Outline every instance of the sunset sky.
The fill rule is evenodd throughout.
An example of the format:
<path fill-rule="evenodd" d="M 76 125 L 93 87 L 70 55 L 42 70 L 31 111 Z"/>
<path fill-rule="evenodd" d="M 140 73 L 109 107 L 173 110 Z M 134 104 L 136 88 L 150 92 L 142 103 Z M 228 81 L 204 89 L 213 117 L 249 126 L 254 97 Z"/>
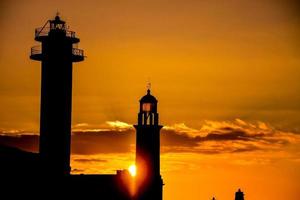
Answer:
<path fill-rule="evenodd" d="M 300 56 L 300 6 L 296 0 L 180 0 L 112 0 L 108 1 L 92 0 L 48 0 L 1 0 L 0 5 L 1 44 L 0 49 L 0 144 L 12 145 L 30 151 L 38 151 L 41 68 L 40 63 L 29 59 L 30 47 L 38 44 L 34 39 L 34 29 L 43 26 L 46 21 L 54 17 L 57 11 L 80 39 L 79 48 L 84 49 L 86 57 L 85 61 L 73 65 L 72 160 L 73 173 L 113 173 L 118 169 L 127 169 L 135 160 L 135 131 L 131 126 L 137 122 L 138 101 L 146 92 L 146 85 L 149 80 L 152 86 L 151 92 L 157 97 L 161 124 L 165 126 L 162 130 L 161 139 L 161 173 L 165 183 L 164 190 L 164 200 L 188 199 L 193 200 L 208 200 L 215 196 L 219 200 L 233 200 L 236 189 L 241 188 L 245 193 L 246 200 L 281 200 L 286 199 L 297 200 L 300 196 Z"/>

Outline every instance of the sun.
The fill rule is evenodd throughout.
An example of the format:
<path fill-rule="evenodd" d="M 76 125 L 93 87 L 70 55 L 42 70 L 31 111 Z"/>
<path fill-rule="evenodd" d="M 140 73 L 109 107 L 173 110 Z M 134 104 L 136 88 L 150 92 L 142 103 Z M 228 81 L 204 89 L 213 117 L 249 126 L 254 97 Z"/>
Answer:
<path fill-rule="evenodd" d="M 133 164 L 129 166 L 128 170 L 131 176 L 134 177 L 136 176 L 136 166 Z"/>

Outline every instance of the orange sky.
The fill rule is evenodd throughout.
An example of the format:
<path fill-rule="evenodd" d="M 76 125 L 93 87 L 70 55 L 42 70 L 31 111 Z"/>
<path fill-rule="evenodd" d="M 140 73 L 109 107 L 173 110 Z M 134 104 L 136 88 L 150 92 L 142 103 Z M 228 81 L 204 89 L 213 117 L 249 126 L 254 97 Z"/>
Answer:
<path fill-rule="evenodd" d="M 128 125 L 136 123 L 138 108 L 138 99 L 144 95 L 147 81 L 151 81 L 153 94 L 158 98 L 161 123 L 167 126 L 163 131 L 166 136 L 162 136 L 162 174 L 166 183 L 164 196 L 165 200 L 188 199 L 182 197 L 188 194 L 189 199 L 209 199 L 215 194 L 217 199 L 230 200 L 239 186 L 245 191 L 247 199 L 263 199 L 267 200 L 296 199 L 300 196 L 299 174 L 300 155 L 299 151 L 300 113 L 300 85 L 299 78 L 300 70 L 299 27 L 300 17 L 297 13 L 299 6 L 296 0 L 229 0 L 195 1 L 191 0 L 113 1 L 89 0 L 85 1 L 67 0 L 40 1 L 36 0 L 19 1 L 15 0 L 0 1 L 1 46 L 0 50 L 0 135 L 35 135 L 39 129 L 40 77 L 40 63 L 29 60 L 30 47 L 36 45 L 34 41 L 34 29 L 41 26 L 59 10 L 62 16 L 81 39 L 79 47 L 85 50 L 87 57 L 85 61 L 74 65 L 72 122 L 74 131 L 73 148 L 73 169 L 87 173 L 112 173 L 115 169 L 126 168 L 134 161 L 134 135 Z M 30 150 L 36 150 L 36 140 L 28 136 L 11 144 Z M 101 140 L 112 142 L 115 146 L 109 148 L 102 144 Z M 82 145 L 80 141 L 98 142 L 89 147 Z M 7 142 L 5 138 L 0 138 L 3 142 Z M 86 133 L 91 134 L 86 140 Z"/>

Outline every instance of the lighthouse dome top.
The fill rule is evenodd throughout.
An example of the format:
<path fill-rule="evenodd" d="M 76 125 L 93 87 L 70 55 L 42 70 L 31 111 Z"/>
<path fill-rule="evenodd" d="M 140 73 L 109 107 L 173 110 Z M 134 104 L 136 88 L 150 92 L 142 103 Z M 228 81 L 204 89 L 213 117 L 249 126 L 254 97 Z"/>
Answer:
<path fill-rule="evenodd" d="M 147 94 L 140 99 L 140 102 L 143 103 L 157 103 L 157 99 L 152 95 L 151 96 L 151 92 L 149 88 L 147 91 Z"/>
<path fill-rule="evenodd" d="M 65 24 L 66 22 L 62 20 L 61 19 L 59 15 L 59 14 L 58 12 L 53 20 L 48 20 L 52 23 L 61 24 Z"/>

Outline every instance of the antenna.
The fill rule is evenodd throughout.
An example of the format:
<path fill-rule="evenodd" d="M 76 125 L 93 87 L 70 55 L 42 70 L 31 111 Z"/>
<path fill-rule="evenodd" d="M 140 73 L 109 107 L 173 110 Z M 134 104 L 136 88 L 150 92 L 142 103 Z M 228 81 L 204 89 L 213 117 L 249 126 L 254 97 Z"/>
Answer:
<path fill-rule="evenodd" d="M 151 88 L 151 83 L 148 77 L 147 86 L 147 90 L 150 90 Z"/>

